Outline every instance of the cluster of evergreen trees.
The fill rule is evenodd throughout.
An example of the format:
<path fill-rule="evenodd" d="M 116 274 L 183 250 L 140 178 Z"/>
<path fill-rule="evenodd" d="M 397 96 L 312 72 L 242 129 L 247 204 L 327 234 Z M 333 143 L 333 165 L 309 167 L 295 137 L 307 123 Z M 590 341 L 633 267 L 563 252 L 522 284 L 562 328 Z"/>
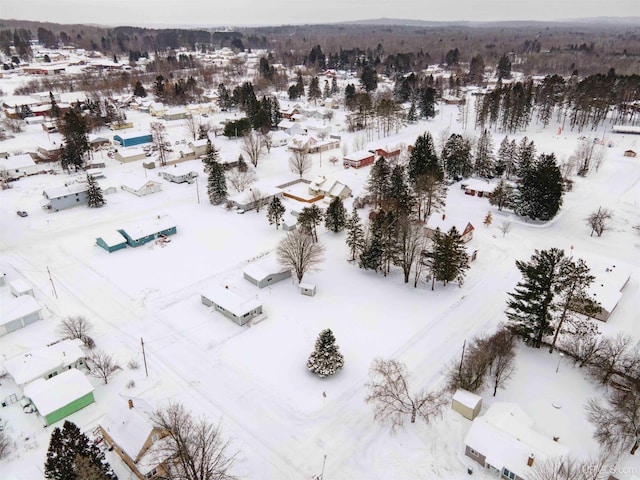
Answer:
<path fill-rule="evenodd" d="M 256 96 L 252 82 L 245 82 L 236 87 L 230 92 L 224 84 L 218 85 L 219 104 L 220 108 L 224 110 L 231 108 L 237 108 L 246 114 L 246 119 L 242 125 L 242 133 L 238 130 L 238 136 L 244 134 L 247 127 L 251 128 L 264 132 L 276 127 L 281 120 L 279 102 L 275 96 L 263 96 L 260 101 Z M 235 136 L 235 127 L 228 130 L 225 127 L 225 136 Z"/>

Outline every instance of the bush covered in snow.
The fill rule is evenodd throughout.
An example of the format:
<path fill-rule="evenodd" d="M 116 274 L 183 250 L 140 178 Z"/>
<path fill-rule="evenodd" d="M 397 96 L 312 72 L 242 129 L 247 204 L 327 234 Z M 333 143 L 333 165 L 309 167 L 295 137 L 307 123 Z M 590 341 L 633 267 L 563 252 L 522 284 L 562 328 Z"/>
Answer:
<path fill-rule="evenodd" d="M 344 358 L 335 342 L 335 337 L 330 329 L 325 329 L 320 333 L 315 345 L 315 349 L 311 354 L 307 363 L 307 367 L 310 371 L 323 378 L 334 374 L 344 366 Z"/>

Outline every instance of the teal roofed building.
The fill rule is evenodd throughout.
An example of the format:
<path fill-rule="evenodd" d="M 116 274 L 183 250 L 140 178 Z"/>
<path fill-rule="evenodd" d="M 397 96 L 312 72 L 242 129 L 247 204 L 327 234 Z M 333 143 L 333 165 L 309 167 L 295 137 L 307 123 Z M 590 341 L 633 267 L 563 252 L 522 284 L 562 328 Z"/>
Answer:
<path fill-rule="evenodd" d="M 102 248 L 110 253 L 116 251 L 120 249 L 126 248 L 127 243 L 127 239 L 118 231 L 114 231 L 106 233 L 96 239 L 96 244 Z"/>
<path fill-rule="evenodd" d="M 153 142 L 153 137 L 151 133 L 147 131 L 139 131 L 135 132 L 121 133 L 114 135 L 113 139 L 117 142 L 124 147 L 129 147 Z"/>
<path fill-rule="evenodd" d="M 175 222 L 168 216 L 159 217 L 147 222 L 143 222 L 131 225 L 118 230 L 124 237 L 128 245 L 132 247 L 138 247 L 159 238 L 165 238 L 170 235 L 177 233 L 177 228 Z"/>

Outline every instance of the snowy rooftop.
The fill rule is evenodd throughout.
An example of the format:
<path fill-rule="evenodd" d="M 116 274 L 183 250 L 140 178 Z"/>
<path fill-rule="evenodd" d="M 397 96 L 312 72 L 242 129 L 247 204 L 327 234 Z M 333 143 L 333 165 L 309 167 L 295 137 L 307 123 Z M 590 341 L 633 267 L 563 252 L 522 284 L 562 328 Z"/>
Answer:
<path fill-rule="evenodd" d="M 43 309 L 36 300 L 30 295 L 21 295 L 21 296 L 2 301 L 2 307 L 0 310 L 0 325 L 4 325 L 13 321 L 32 314 Z"/>
<path fill-rule="evenodd" d="M 587 264 L 590 268 L 590 272 L 595 278 L 588 290 L 593 299 L 600 303 L 606 311 L 611 312 L 616 306 L 623 294 L 621 292 L 630 277 L 630 271 L 623 268 L 619 267 L 612 263 L 605 266 L 601 262 L 584 259 Z"/>
<path fill-rule="evenodd" d="M 118 154 L 122 157 L 124 158 L 128 158 L 136 156 L 145 155 L 145 151 L 141 148 L 135 147 L 131 147 L 129 148 L 123 148 L 118 150 Z"/>
<path fill-rule="evenodd" d="M 245 298 L 237 294 L 228 288 L 217 286 L 212 286 L 201 292 L 203 296 L 213 302 L 217 305 L 230 312 L 237 317 L 241 317 L 245 314 L 261 306 L 261 302 L 255 298 Z"/>
<path fill-rule="evenodd" d="M 30 155 L 26 154 L 21 154 L 8 157 L 0 163 L 0 168 L 9 169 L 16 169 L 28 167 L 35 166 L 35 163 Z"/>
<path fill-rule="evenodd" d="M 24 280 L 22 279 L 17 279 L 10 282 L 10 286 L 12 291 L 18 293 L 19 296 L 30 291 L 33 289 L 33 286 Z"/>
<path fill-rule="evenodd" d="M 248 265 L 243 269 L 243 273 L 248 275 L 258 281 L 262 280 L 273 274 L 284 272 L 288 270 L 287 268 L 281 266 L 272 254 L 267 257 L 256 261 Z"/>
<path fill-rule="evenodd" d="M 85 375 L 80 371 L 76 369 L 71 369 L 63 372 L 49 380 L 39 379 L 24 387 L 24 392 L 25 396 L 31 399 L 41 416 L 45 416 L 94 391 L 93 387 Z"/>
<path fill-rule="evenodd" d="M 150 179 L 140 176 L 134 175 L 127 175 L 122 177 L 122 181 L 121 182 L 122 186 L 134 190 L 140 190 L 144 188 L 149 182 L 158 183 L 154 180 Z"/>
<path fill-rule="evenodd" d="M 44 190 L 43 192 L 47 199 L 51 199 L 60 198 L 65 196 L 72 195 L 79 193 L 86 192 L 88 187 L 86 183 L 73 183 L 68 185 L 57 187 L 51 187 Z"/>
<path fill-rule="evenodd" d="M 451 216 L 447 216 L 434 213 L 429 218 L 427 222 L 426 227 L 431 230 L 435 230 L 436 228 L 440 228 L 441 232 L 445 233 L 455 226 L 458 231 L 461 235 L 469 222 L 465 220 Z"/>
<path fill-rule="evenodd" d="M 354 152 L 344 156 L 345 159 L 350 160 L 362 160 L 370 157 L 375 155 L 367 150 L 360 150 L 358 151 Z"/>
<path fill-rule="evenodd" d="M 158 216 L 160 217 L 144 222 L 140 222 L 136 224 L 130 224 L 122 228 L 133 240 L 135 240 L 167 230 L 177 226 L 171 217 L 167 216 Z"/>
<path fill-rule="evenodd" d="M 112 247 L 126 243 L 126 239 L 121 233 L 116 230 L 114 230 L 101 235 L 97 238 L 101 238 L 108 247 Z"/>
<path fill-rule="evenodd" d="M 123 399 L 116 402 L 106 416 L 100 423 L 101 426 L 121 449 L 131 458 L 135 460 L 139 454 L 152 431 L 154 427 L 150 419 L 153 410 L 146 402 L 136 397 L 133 401 L 133 408 L 129 408 L 128 402 Z"/>
<path fill-rule="evenodd" d="M 186 175 L 193 174 L 197 177 L 197 172 L 194 168 L 190 168 L 184 165 L 177 165 L 177 164 L 172 167 L 170 167 L 160 171 L 162 173 L 172 175 L 177 177 Z"/>
<path fill-rule="evenodd" d="M 534 453 L 535 461 L 539 462 L 549 458 L 565 456 L 568 452 L 568 448 L 533 430 L 533 421 L 517 404 L 504 402 L 496 402 L 489 409 L 486 414 L 475 419 L 465 439 L 465 444 L 485 456 L 488 463 L 497 468 L 506 468 L 523 478 L 527 478 L 527 472 L 532 469 L 527 464 L 528 457 Z"/>
<path fill-rule="evenodd" d="M 452 400 L 456 401 L 461 404 L 472 409 L 476 407 L 478 403 L 482 401 L 482 397 L 463 389 L 458 389 L 453 396 Z"/>
<path fill-rule="evenodd" d="M 118 137 L 123 140 L 132 139 L 145 136 L 149 136 L 152 134 L 148 131 L 132 131 L 130 132 L 124 132 L 114 135 L 114 138 Z"/>
<path fill-rule="evenodd" d="M 60 367 L 66 367 L 75 363 L 80 359 L 85 357 L 84 351 L 79 346 L 83 343 L 77 339 L 72 340 L 64 340 L 52 346 L 36 350 L 31 351 L 25 354 L 7 360 L 3 363 L 7 371 L 12 377 L 17 385 L 23 385 L 32 381 Z"/>

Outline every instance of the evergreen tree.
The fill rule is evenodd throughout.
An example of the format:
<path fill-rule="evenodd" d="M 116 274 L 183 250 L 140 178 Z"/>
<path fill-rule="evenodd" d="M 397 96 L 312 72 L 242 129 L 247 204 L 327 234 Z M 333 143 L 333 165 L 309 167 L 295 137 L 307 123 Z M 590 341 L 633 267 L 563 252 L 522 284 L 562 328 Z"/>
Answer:
<path fill-rule="evenodd" d="M 95 444 L 91 443 L 86 435 L 72 422 L 65 421 L 62 430 L 58 427 L 53 430 L 47 453 L 44 472 L 45 478 L 52 480 L 84 480 L 92 477 L 85 476 L 87 471 L 93 472 L 94 478 L 101 480 L 118 480 L 106 460 L 104 454 Z"/>
<path fill-rule="evenodd" d="M 374 208 L 378 208 L 386 200 L 390 186 L 390 169 L 388 163 L 385 158 L 381 156 L 375 162 L 371 169 L 366 186 L 366 190 L 372 198 Z"/>
<path fill-rule="evenodd" d="M 325 227 L 332 232 L 337 233 L 341 231 L 345 228 L 347 220 L 347 212 L 340 197 L 334 197 L 327 209 L 325 217 Z"/>
<path fill-rule="evenodd" d="M 463 177 L 467 177 L 472 173 L 471 150 L 471 146 L 470 142 L 459 134 L 452 134 L 447 141 L 443 149 L 442 158 L 447 174 L 450 178 Z"/>
<path fill-rule="evenodd" d="M 311 354 L 307 362 L 307 366 L 308 370 L 323 378 L 334 374 L 344 366 L 344 358 L 336 344 L 336 340 L 331 330 L 327 329 L 321 332 L 316 341 L 314 350 Z"/>
<path fill-rule="evenodd" d="M 277 230 L 282 222 L 284 214 L 286 210 L 281 201 L 279 197 L 274 196 L 268 206 L 267 211 L 267 217 L 270 225 L 275 224 Z"/>
<path fill-rule="evenodd" d="M 299 96 L 301 97 L 305 95 L 305 89 L 304 80 L 301 72 L 299 70 L 297 73 L 297 77 L 296 88 Z"/>
<path fill-rule="evenodd" d="M 420 176 L 427 174 L 432 174 L 439 180 L 444 179 L 444 172 L 439 160 L 434 145 L 431 133 L 427 132 L 417 138 L 411 153 L 407 167 L 407 174 L 414 184 Z"/>
<path fill-rule="evenodd" d="M 224 168 L 219 162 L 219 154 L 217 150 L 210 140 L 208 140 L 206 150 L 205 157 L 203 158 L 204 170 L 207 175 L 207 192 L 211 203 L 215 205 L 222 203 L 226 200 L 228 193 Z"/>
<path fill-rule="evenodd" d="M 86 181 L 87 179 L 87 203 L 88 207 L 93 208 L 99 208 L 103 206 L 105 202 L 102 190 L 96 179 L 92 175 L 87 174 Z"/>
<path fill-rule="evenodd" d="M 513 205 L 514 199 L 514 190 L 512 186 L 507 183 L 504 179 L 500 179 L 494 190 L 492 194 L 489 198 L 489 203 L 494 206 L 497 206 L 499 211 L 501 211 L 505 208 L 509 208 Z"/>
<path fill-rule="evenodd" d="M 411 215 L 415 202 L 410 188 L 407 182 L 406 174 L 404 166 L 400 165 L 396 165 L 391 172 L 387 197 L 387 203 L 398 218 L 407 218 Z"/>
<path fill-rule="evenodd" d="M 496 71 L 498 78 L 498 80 L 511 78 L 511 63 L 509 59 L 506 54 L 503 54 L 498 63 Z"/>
<path fill-rule="evenodd" d="M 339 88 L 338 86 L 336 77 L 334 77 L 332 78 L 331 91 L 331 95 L 334 95 L 339 93 Z"/>
<path fill-rule="evenodd" d="M 328 80 L 325 80 L 324 85 L 323 96 L 325 99 L 331 96 L 331 89 Z"/>
<path fill-rule="evenodd" d="M 198 126 L 198 128 L 197 139 L 200 140 L 205 139 L 209 140 L 208 133 L 208 127 L 202 124 Z"/>
<path fill-rule="evenodd" d="M 456 281 L 462 285 L 466 271 L 469 267 L 468 260 L 464 245 L 460 234 L 454 226 L 446 233 L 442 233 L 438 228 L 434 233 L 432 239 L 433 244 L 430 254 L 430 264 L 432 279 L 432 290 L 434 289 L 435 281 L 441 281 L 445 287 L 449 282 Z"/>
<path fill-rule="evenodd" d="M 360 218 L 355 207 L 354 206 L 352 213 L 346 221 L 345 227 L 347 231 L 346 240 L 347 246 L 349 247 L 351 258 L 349 259 L 353 262 L 363 249 L 365 242 L 364 233 Z"/>
<path fill-rule="evenodd" d="M 202 161 L 204 165 L 204 169 L 205 173 L 210 174 L 211 169 L 214 162 L 218 162 L 219 158 L 219 153 L 216 148 L 209 139 L 208 139 L 204 157 L 203 157 Z"/>
<path fill-rule="evenodd" d="M 310 207 L 304 207 L 298 216 L 298 223 L 303 231 L 312 237 L 314 241 L 318 242 L 317 231 L 317 227 L 322 221 L 324 216 L 322 211 L 315 204 Z"/>
<path fill-rule="evenodd" d="M 370 93 L 376 90 L 378 82 L 377 72 L 369 65 L 365 65 L 361 73 L 360 80 L 361 87 L 366 91 L 364 92 Z"/>
<path fill-rule="evenodd" d="M 509 140 L 509 136 L 505 136 L 501 142 L 497 154 L 497 158 L 495 164 L 495 174 L 500 177 L 505 173 L 509 179 L 515 171 L 516 157 L 516 152 L 515 143 Z"/>
<path fill-rule="evenodd" d="M 147 93 L 144 87 L 140 81 L 139 80 L 135 82 L 133 93 L 134 96 L 143 98 L 147 96 Z"/>
<path fill-rule="evenodd" d="M 556 163 L 555 154 L 548 155 L 542 154 L 536 162 L 525 172 L 518 189 L 516 200 L 515 211 L 519 216 L 526 216 L 534 220 L 548 221 L 556 215 L 562 204 L 563 188 L 561 172 Z"/>
<path fill-rule="evenodd" d="M 50 107 L 50 117 L 54 119 L 59 119 L 61 114 L 61 111 L 59 106 L 58 105 L 52 92 L 50 90 L 49 94 L 50 100 L 51 109 Z"/>
<path fill-rule="evenodd" d="M 418 106 L 422 117 L 427 119 L 435 117 L 436 91 L 434 88 L 430 87 L 420 88 L 419 95 L 419 104 Z"/>
<path fill-rule="evenodd" d="M 520 182 L 535 161 L 535 146 L 533 141 L 529 142 L 528 137 L 523 137 L 517 147 L 515 154 L 515 172 Z"/>
<path fill-rule="evenodd" d="M 488 129 L 484 129 L 476 145 L 476 149 L 474 159 L 474 170 L 477 175 L 483 178 L 491 178 L 493 177 L 495 165 L 494 166 L 493 143 L 492 138 Z"/>
<path fill-rule="evenodd" d="M 70 109 L 64 116 L 60 126 L 64 139 L 64 144 L 60 155 L 62 168 L 67 169 L 71 166 L 76 168 L 84 166 L 84 156 L 90 149 L 88 138 L 89 129 L 86 119 L 75 109 Z"/>
<path fill-rule="evenodd" d="M 410 123 L 415 123 L 417 120 L 417 110 L 416 106 L 415 101 L 412 101 L 408 112 L 407 115 L 407 121 Z"/>
<path fill-rule="evenodd" d="M 562 278 L 562 269 L 565 258 L 563 250 L 552 248 L 548 250 L 536 251 L 529 262 L 516 261 L 516 265 L 523 278 L 517 285 L 514 292 L 509 294 L 506 313 L 508 320 L 508 327 L 523 338 L 525 342 L 529 343 L 536 348 L 540 347 L 544 336 L 552 334 L 553 330 L 551 323 L 553 311 L 557 307 L 554 300 L 559 291 Z"/>
<path fill-rule="evenodd" d="M 317 76 L 313 77 L 309 85 L 307 96 L 308 100 L 313 101 L 315 105 L 317 101 L 322 95 L 322 93 L 319 84 L 319 80 Z"/>

